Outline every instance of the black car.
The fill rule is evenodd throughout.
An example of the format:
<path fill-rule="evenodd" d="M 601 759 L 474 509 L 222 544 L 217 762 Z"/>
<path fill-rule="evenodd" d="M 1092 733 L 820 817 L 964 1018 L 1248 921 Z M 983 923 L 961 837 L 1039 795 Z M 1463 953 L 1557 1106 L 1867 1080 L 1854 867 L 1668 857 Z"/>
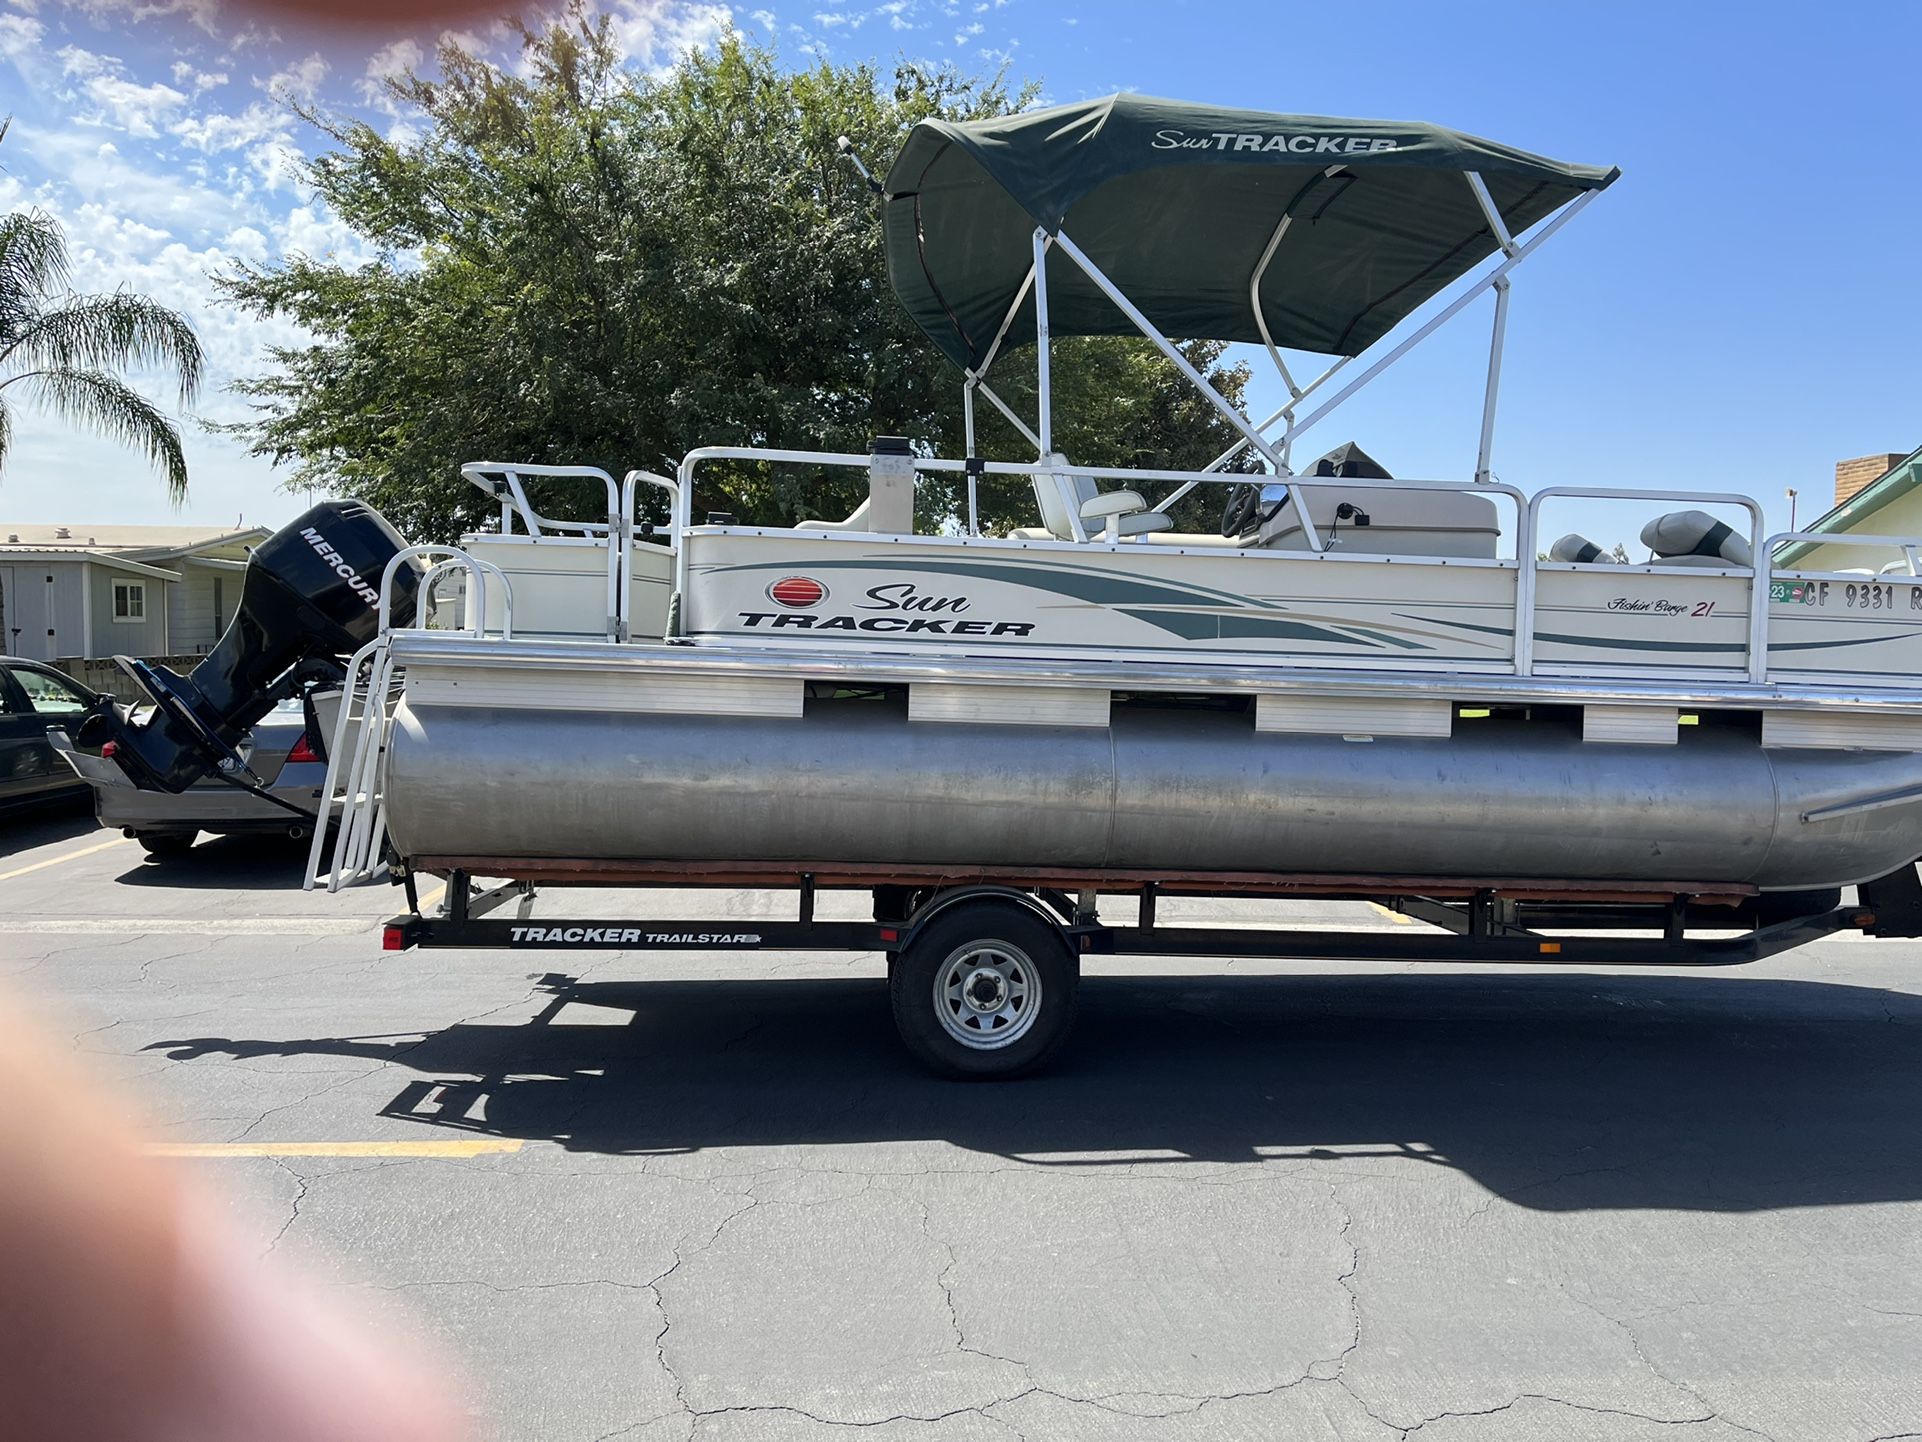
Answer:
<path fill-rule="evenodd" d="M 72 768 L 57 758 L 48 739 L 49 730 L 60 729 L 72 734 L 89 713 L 111 707 L 112 701 L 44 663 L 0 656 L 0 810 L 11 810 L 48 802 L 83 798 L 89 789 Z"/>

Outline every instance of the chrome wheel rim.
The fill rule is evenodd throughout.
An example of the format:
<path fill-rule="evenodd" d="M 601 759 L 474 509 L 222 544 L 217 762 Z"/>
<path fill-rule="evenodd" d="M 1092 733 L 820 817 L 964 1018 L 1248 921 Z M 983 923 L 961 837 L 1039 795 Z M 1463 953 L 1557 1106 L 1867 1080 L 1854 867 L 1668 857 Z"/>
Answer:
<path fill-rule="evenodd" d="M 972 1050 L 991 1051 L 1013 1044 L 1031 1029 L 1039 1010 L 1043 988 L 1033 960 L 1023 950 L 1003 942 L 971 942 L 953 952 L 936 970 L 933 997 L 936 1013 L 947 1035 Z"/>

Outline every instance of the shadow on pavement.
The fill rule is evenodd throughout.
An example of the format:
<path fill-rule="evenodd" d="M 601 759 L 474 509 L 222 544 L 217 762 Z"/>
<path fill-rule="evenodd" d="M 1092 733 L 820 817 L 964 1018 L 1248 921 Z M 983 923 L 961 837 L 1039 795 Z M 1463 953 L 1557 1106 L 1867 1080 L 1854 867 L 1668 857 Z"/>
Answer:
<path fill-rule="evenodd" d="M 257 891 L 298 890 L 302 886 L 310 843 L 278 833 L 204 837 L 185 854 L 163 858 L 145 857 L 136 861 L 114 879 L 119 885 L 191 890 L 208 889 Z"/>
<path fill-rule="evenodd" d="M 894 1037 L 879 979 L 583 983 L 548 976 L 549 1006 L 530 1024 L 461 1024 L 424 1036 L 266 1040 L 204 1038 L 154 1043 L 175 1058 L 327 1055 L 389 1060 L 416 1074 L 382 1114 L 610 1155 L 929 1139 L 1042 1165 L 1394 1155 L 1461 1170 L 1489 1189 L 1539 1209 L 1658 1207 L 1738 1210 L 1922 1198 L 1922 1000 L 1866 987 L 1730 975 L 1429 975 L 1158 978 L 1088 976 L 1076 1037 L 1054 1073 L 1010 1085 L 948 1084 L 915 1071 Z M 627 1026 L 579 1025 L 578 1006 L 632 1012 Z"/>
<path fill-rule="evenodd" d="M 91 794 L 83 793 L 77 796 L 0 809 L 0 858 L 12 857 L 41 846 L 101 833 L 94 816 Z"/>

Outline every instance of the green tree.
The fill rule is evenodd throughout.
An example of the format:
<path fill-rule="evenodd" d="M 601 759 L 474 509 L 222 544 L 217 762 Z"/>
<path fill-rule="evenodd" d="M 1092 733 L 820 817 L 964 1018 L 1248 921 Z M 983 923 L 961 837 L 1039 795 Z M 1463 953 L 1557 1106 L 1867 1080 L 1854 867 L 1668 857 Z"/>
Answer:
<path fill-rule="evenodd" d="M 446 539 L 490 513 L 485 497 L 452 479 L 460 460 L 489 459 L 671 470 L 685 452 L 706 444 L 865 452 L 874 434 L 904 434 L 947 456 L 962 453 L 961 380 L 892 299 L 871 192 L 835 146 L 843 134 L 873 163 L 892 155 L 917 120 L 1003 114 L 1031 97 L 1002 83 L 905 63 L 886 74 L 866 64 L 783 71 L 771 53 L 732 37 L 656 76 L 620 65 L 604 25 L 578 6 L 553 26 L 523 32 L 524 62 L 514 74 L 447 46 L 437 56 L 440 78 L 401 77 L 391 89 L 426 117 L 419 138 L 390 141 L 366 125 L 307 112 L 335 143 L 312 167 L 317 190 L 384 258 L 355 268 L 303 257 L 226 276 L 225 292 L 252 312 L 297 320 L 312 342 L 274 352 L 274 370 L 242 385 L 258 415 L 238 428 L 257 454 L 294 465 L 294 484 L 364 497 L 421 539 Z M 1059 444 L 1084 464 L 1199 465 L 1226 447 L 1232 432 L 1147 343 L 1105 339 L 1062 342 L 1054 376 Z M 754 524 L 845 514 L 866 491 L 859 475 L 739 464 L 704 470 L 694 513 L 723 508 Z M 983 486 L 984 518 L 992 525 L 1033 523 L 1027 487 Z M 1238 405 L 1246 371 L 1220 364 L 1222 346 L 1193 344 L 1188 353 Z M 982 453 L 1010 458 L 1029 454 L 1003 419 L 980 406 Z M 1009 402 L 1032 413 L 1032 379 L 1018 380 L 1019 354 L 1006 362 Z M 955 514 L 957 493 L 928 488 L 933 509 Z"/>
<path fill-rule="evenodd" d="M 177 504 L 187 496 L 188 473 L 179 430 L 166 413 L 127 383 L 118 372 L 135 367 L 155 367 L 175 376 L 181 405 L 190 403 L 201 382 L 204 354 L 187 319 L 150 299 L 123 291 L 108 295 L 77 295 L 66 292 L 67 255 L 63 233 L 54 218 L 33 209 L 0 216 L 0 473 L 4 473 L 13 427 L 13 408 L 20 399 L 78 428 L 89 429 L 141 450 L 163 474 L 171 497 Z"/>

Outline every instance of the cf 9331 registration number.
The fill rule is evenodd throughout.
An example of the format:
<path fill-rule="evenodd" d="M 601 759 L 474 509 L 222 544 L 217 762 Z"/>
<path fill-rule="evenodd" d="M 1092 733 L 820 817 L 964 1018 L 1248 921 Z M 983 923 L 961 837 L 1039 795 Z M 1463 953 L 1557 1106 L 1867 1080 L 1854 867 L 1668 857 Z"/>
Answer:
<path fill-rule="evenodd" d="M 1815 607 L 1872 611 L 1902 610 L 1922 613 L 1922 585 L 1873 581 L 1854 582 L 1804 581 L 1800 582 L 1774 582 L 1771 587 L 1771 601 Z"/>

